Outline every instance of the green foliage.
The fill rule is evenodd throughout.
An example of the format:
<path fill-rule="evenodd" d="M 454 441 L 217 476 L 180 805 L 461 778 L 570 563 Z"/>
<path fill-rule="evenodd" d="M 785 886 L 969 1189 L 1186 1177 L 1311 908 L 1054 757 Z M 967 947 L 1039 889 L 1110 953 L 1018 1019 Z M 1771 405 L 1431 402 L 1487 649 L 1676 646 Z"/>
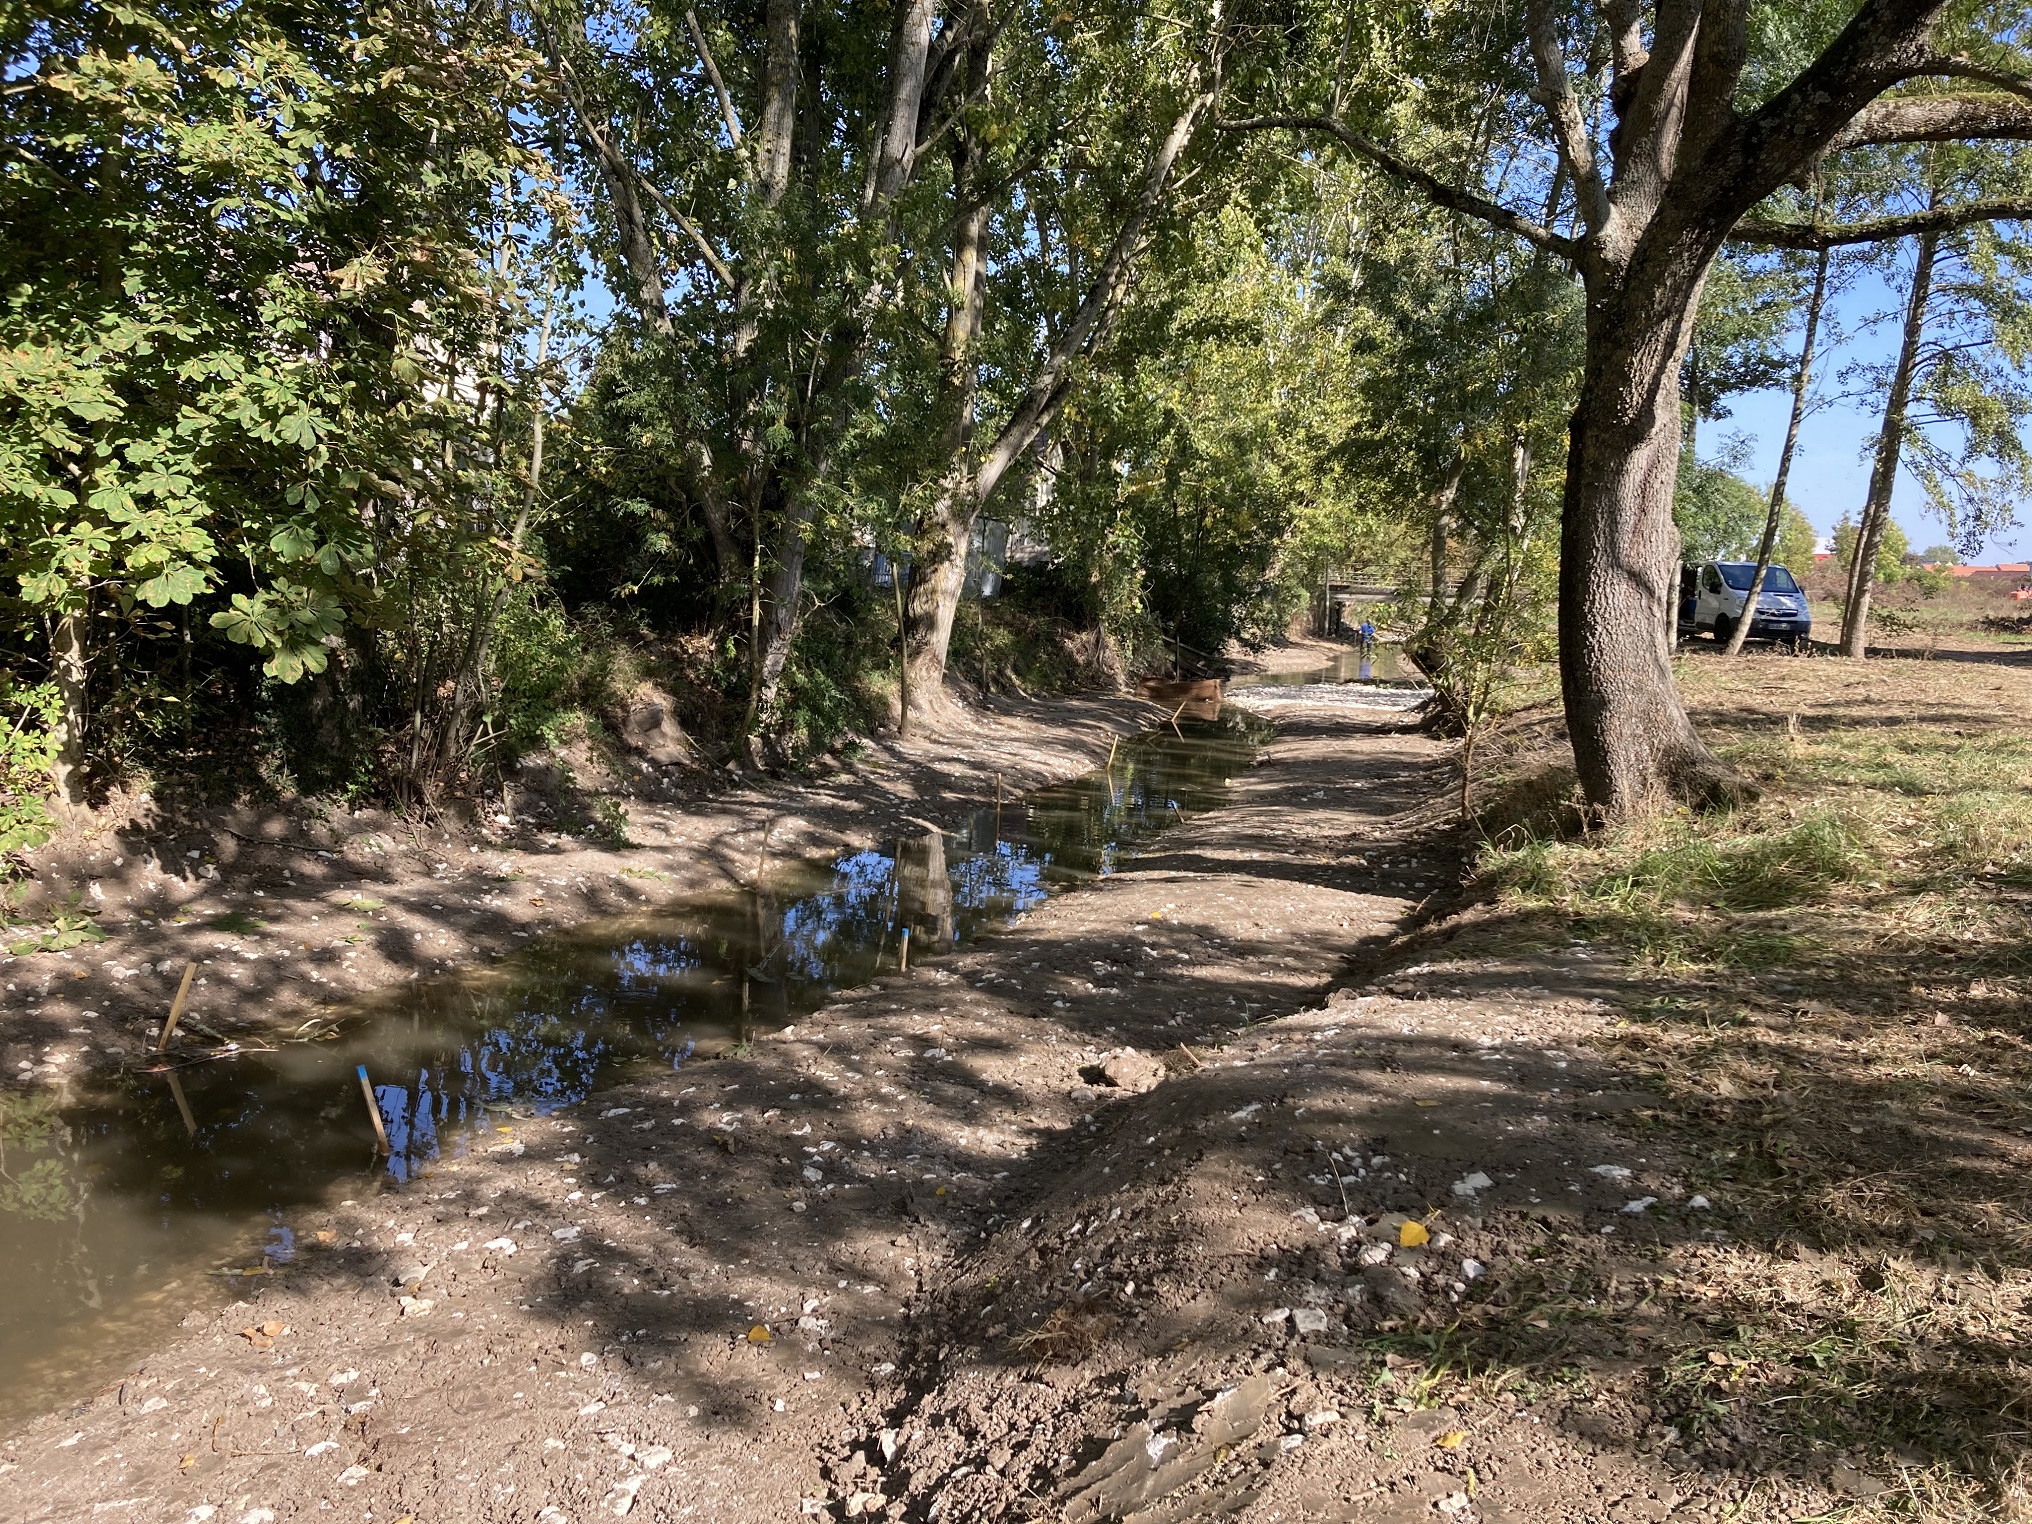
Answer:
<path fill-rule="evenodd" d="M 0 1212 L 9 1212 L 32 1220 L 61 1221 L 71 1213 L 73 1202 L 69 1174 L 61 1160 L 44 1158 L 29 1165 L 17 1174 L 0 1173 Z"/>
<path fill-rule="evenodd" d="M 1673 513 L 1681 534 L 1683 559 L 1690 561 L 1741 561 L 1754 559 L 1767 519 L 1769 497 L 1729 470 L 1683 458 Z"/>
<path fill-rule="evenodd" d="M 1781 507 L 1779 531 L 1773 549 L 1773 563 L 1787 568 L 1802 579 L 1814 565 L 1815 548 L 1819 540 L 1818 533 L 1804 515 L 1789 499 Z"/>
<path fill-rule="evenodd" d="M 54 827 L 45 801 L 57 749 L 54 730 L 61 716 L 61 701 L 53 683 L 10 692 L 5 685 L 5 673 L 0 673 L 0 748 L 0 872 L 22 852 L 46 841 Z"/>
<path fill-rule="evenodd" d="M 510 757 L 562 745 L 581 727 L 598 724 L 597 716 L 613 707 L 617 697 L 618 640 L 596 612 L 573 622 L 558 603 L 524 595 L 511 598 L 501 613 L 497 638 L 496 685 L 489 718 Z"/>
<path fill-rule="evenodd" d="M 59 952 L 106 940 L 105 934 L 90 917 L 73 910 L 56 914 L 47 928 L 17 937 L 7 944 L 7 951 L 14 956 L 27 956 L 42 952 Z"/>
<path fill-rule="evenodd" d="M 474 256 L 519 214 L 538 162 L 520 146 L 511 122 L 526 58 L 497 20 L 437 13 L 429 0 L 374 12 L 265 4 L 144 10 L 58 0 L 33 31 L 8 33 L 11 166 L 0 178 L 0 563 L 19 592 L 9 636 L 21 643 L 49 615 L 76 615 L 87 642 L 98 757 L 151 733 L 148 715 L 241 652 L 284 686 L 327 671 L 350 625 L 394 633 L 404 579 L 423 569 L 470 587 L 494 558 L 489 527 L 466 511 L 499 472 L 494 420 L 475 401 L 502 388 L 487 342 L 516 296 L 498 260 Z M 175 679 L 159 665 L 174 631 L 182 637 Z"/>
<path fill-rule="evenodd" d="M 1894 520 L 1887 522 L 1878 550 L 1874 571 L 1875 581 L 1884 584 L 1893 584 L 1906 580 L 1917 568 L 1908 567 L 1909 540 L 1903 529 Z M 1836 561 L 1845 571 L 1853 565 L 1857 548 L 1858 527 L 1845 515 L 1833 532 L 1833 553 Z"/>

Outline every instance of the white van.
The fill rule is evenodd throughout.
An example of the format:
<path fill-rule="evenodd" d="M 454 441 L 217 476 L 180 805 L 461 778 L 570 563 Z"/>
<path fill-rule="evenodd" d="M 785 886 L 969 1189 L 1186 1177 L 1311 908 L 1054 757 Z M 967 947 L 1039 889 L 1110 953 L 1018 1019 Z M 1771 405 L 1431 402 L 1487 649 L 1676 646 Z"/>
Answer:
<path fill-rule="evenodd" d="M 1743 616 L 1746 597 L 1756 567 L 1753 562 L 1710 562 L 1683 566 L 1678 620 L 1682 633 L 1691 630 L 1709 633 L 1718 641 L 1727 642 Z M 1811 618 L 1805 593 L 1787 568 L 1775 564 L 1768 566 L 1748 638 L 1774 640 L 1796 645 L 1805 643 L 1811 633 Z"/>

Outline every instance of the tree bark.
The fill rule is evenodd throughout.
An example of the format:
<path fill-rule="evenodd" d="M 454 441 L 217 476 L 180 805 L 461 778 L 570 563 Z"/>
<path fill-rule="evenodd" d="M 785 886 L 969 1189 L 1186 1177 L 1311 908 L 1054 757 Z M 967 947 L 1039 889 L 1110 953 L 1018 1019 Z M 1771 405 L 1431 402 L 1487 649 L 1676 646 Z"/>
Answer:
<path fill-rule="evenodd" d="M 81 609 L 56 614 L 51 635 L 52 677 L 59 694 L 61 710 L 53 739 L 56 743 L 51 775 L 57 799 L 67 810 L 82 807 L 86 801 L 84 786 L 84 739 L 88 721 L 88 666 L 86 652 L 86 613 Z"/>
<path fill-rule="evenodd" d="M 635 165 L 616 140 L 611 122 L 587 99 L 571 60 L 565 56 L 564 42 L 571 41 L 580 57 L 588 50 L 582 15 L 563 6 L 560 14 L 539 9 L 534 12 L 547 41 L 552 67 L 564 92 L 576 132 L 601 181 L 615 225 L 622 258 L 640 316 L 653 332 L 667 338 L 673 331 L 665 295 L 662 265 L 642 206 L 641 181 Z"/>
<path fill-rule="evenodd" d="M 1699 739 L 1679 699 L 1672 672 L 1667 616 L 1677 595 L 1680 539 L 1671 513 L 1683 433 L 1677 382 L 1708 262 L 1679 258 L 1677 279 L 1623 275 L 1607 292 L 1612 273 L 1598 270 L 1590 292 L 1588 358 L 1571 424 L 1561 530 L 1559 633 L 1562 693 L 1579 776 L 1591 807 L 1609 819 L 1650 813 L 1676 799 L 1706 804 L 1733 792 L 1730 774 Z"/>
<path fill-rule="evenodd" d="M 974 350 L 984 318 L 987 209 L 975 186 L 976 157 L 969 134 L 956 131 L 950 154 L 954 193 L 961 206 L 948 285 L 947 320 L 941 342 L 937 411 L 941 421 L 941 456 L 946 462 L 945 475 L 919 532 L 904 641 L 909 706 L 926 715 L 944 702 L 943 682 L 956 615 L 964 590 L 967 556 L 981 501 L 973 456 L 980 379 Z M 988 29 L 983 26 L 968 54 L 969 82 L 977 89 L 984 86 L 993 61 Z"/>
<path fill-rule="evenodd" d="M 982 501 L 972 460 L 979 376 L 973 350 L 982 322 L 985 276 L 982 248 L 987 208 L 977 205 L 967 211 L 958 234 L 952 274 L 952 296 L 941 359 L 946 475 L 919 535 L 905 638 L 909 687 L 914 709 L 927 714 L 943 702 L 943 684 L 958 607 L 963 597 L 968 551 Z"/>
<path fill-rule="evenodd" d="M 1883 542 L 1900 461 L 1903 434 L 1924 328 L 1939 237 L 1937 232 L 1921 234 L 1899 352 L 1886 405 L 1866 501 L 1854 545 L 1841 633 L 1841 655 L 1859 660 L 1866 656 L 1868 615 L 1875 578 L 1875 563 Z"/>
<path fill-rule="evenodd" d="M 1814 278 L 1805 319 L 1801 353 L 1796 369 L 1788 425 L 1768 504 L 1766 524 L 1759 544 L 1754 571 L 1745 601 L 1745 615 L 1730 636 L 1725 655 L 1739 655 L 1744 647 L 1781 526 L 1786 491 L 1810 383 L 1814 348 L 1825 299 L 1830 251 L 1823 249 L 1817 258 Z"/>
<path fill-rule="evenodd" d="M 1433 497 L 1433 518 L 1429 549 L 1431 591 L 1428 614 L 1429 619 L 1438 617 L 1444 610 L 1451 521 L 1466 463 L 1465 440 L 1456 447 L 1450 466 Z"/>
<path fill-rule="evenodd" d="M 1743 0 L 1660 0 L 1650 9 L 1624 0 L 1605 3 L 1614 74 L 1606 159 L 1572 86 L 1574 73 L 1561 49 L 1563 11 L 1550 0 L 1525 0 L 1528 39 L 1537 77 L 1529 95 L 1544 107 L 1549 133 L 1576 192 L 1583 228 L 1567 237 L 1494 200 L 1445 181 L 1332 117 L 1271 114 L 1223 124 L 1233 130 L 1318 130 L 1440 205 L 1478 218 L 1574 263 L 1588 297 L 1586 361 L 1570 437 L 1562 533 L 1560 630 L 1562 684 L 1579 778 L 1592 810 L 1624 818 L 1679 800 L 1699 802 L 1737 791 L 1732 778 L 1695 736 L 1672 681 L 1664 613 L 1675 592 L 1678 537 L 1669 515 L 1678 462 L 1677 373 L 1706 271 L 1747 214 L 1839 137 L 1844 145 L 1971 136 L 2032 137 L 2032 114 L 2013 100 L 2008 111 L 1946 109 L 1912 121 L 1902 102 L 1878 100 L 1904 81 L 1970 72 L 1932 46 L 1944 9 L 1939 0 L 1869 0 L 1795 78 L 1747 113 L 1736 106 L 1748 53 L 1749 7 Z M 1932 212 L 1905 231 L 1941 230 Z"/>

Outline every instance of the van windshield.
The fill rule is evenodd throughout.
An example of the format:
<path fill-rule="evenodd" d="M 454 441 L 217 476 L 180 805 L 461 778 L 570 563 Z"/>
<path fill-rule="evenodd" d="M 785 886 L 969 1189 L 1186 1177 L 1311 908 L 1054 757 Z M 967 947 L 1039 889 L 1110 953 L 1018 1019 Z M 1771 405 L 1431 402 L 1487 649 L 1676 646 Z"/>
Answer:
<path fill-rule="evenodd" d="M 1750 586 L 1755 568 L 1753 563 L 1719 564 L 1717 569 L 1732 590 L 1746 592 Z M 1763 591 L 1781 593 L 1798 593 L 1798 586 L 1786 568 L 1774 565 L 1767 568 Z"/>

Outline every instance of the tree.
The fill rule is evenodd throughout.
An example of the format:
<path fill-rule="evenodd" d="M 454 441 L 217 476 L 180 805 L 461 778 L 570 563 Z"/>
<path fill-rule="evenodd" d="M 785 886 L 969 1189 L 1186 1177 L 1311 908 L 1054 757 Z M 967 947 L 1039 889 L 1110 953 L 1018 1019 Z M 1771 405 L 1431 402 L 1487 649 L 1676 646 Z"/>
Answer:
<path fill-rule="evenodd" d="M 643 26 L 629 9 L 588 14 L 572 0 L 537 0 L 531 26 L 550 54 L 581 166 L 611 236 L 603 251 L 635 321 L 625 366 L 652 378 L 628 385 L 671 436 L 682 494 L 696 504 L 747 653 L 747 731 L 776 725 L 797 632 L 812 602 L 810 567 L 845 565 L 856 542 L 879 541 L 915 562 L 907 634 L 915 693 L 936 701 L 972 527 L 983 502 L 1024 468 L 1090 355 L 1107 338 L 1176 170 L 1213 98 L 1216 27 L 1211 13 L 1153 29 L 1138 9 L 895 0 L 885 47 L 875 46 L 856 7 L 785 0 L 707 15 L 654 3 Z"/>
<path fill-rule="evenodd" d="M 1675 499 L 1674 518 L 1685 560 L 1743 560 L 1753 555 L 1765 518 L 1765 500 L 1754 487 L 1731 469 L 1684 459 Z"/>
<path fill-rule="evenodd" d="M 1859 226 L 1831 227 L 1787 214 L 1782 198 L 1764 217 L 1750 217 L 1827 151 L 1879 143 L 2032 135 L 2032 88 L 2016 68 L 1955 53 L 2009 54 L 2009 31 L 1949 25 L 1941 0 L 1867 0 L 1834 29 L 1826 9 L 1812 10 L 1799 30 L 1825 38 L 1797 69 L 1770 35 L 1751 29 L 1748 0 L 1612 0 L 1597 10 L 1528 0 L 1521 25 L 1492 21 L 1502 40 L 1439 36 L 1437 50 L 1508 91 L 1519 87 L 1496 63 L 1527 54 L 1534 76 L 1527 85 L 1578 211 L 1574 228 L 1518 211 L 1493 194 L 1430 171 L 1338 111 L 1276 112 L 1228 122 L 1233 130 L 1291 129 L 1320 134 L 1441 203 L 1485 220 L 1571 263 L 1587 294 L 1587 357 L 1570 430 L 1562 525 L 1560 643 L 1562 689 L 1578 770 L 1590 805 L 1605 816 L 1636 815 L 1674 799 L 1708 800 L 1734 793 L 1738 783 L 1694 732 L 1673 684 L 1665 632 L 1680 552 L 1670 513 L 1680 440 L 1676 381 L 1708 270 L 1732 237 L 1807 250 L 2032 213 L 2032 205 L 1954 205 Z M 1955 94 L 1934 88 L 1943 79 L 1983 87 Z M 1604 92 L 1596 59 L 1610 68 Z"/>
<path fill-rule="evenodd" d="M 1896 583 L 1905 576 L 1909 541 L 1903 529 L 1894 521 L 1887 521 L 1877 538 L 1870 567 L 1869 580 L 1874 583 Z M 1860 527 L 1854 519 L 1845 516 L 1832 533 L 1832 547 L 1836 564 L 1843 568 L 1853 587 L 1858 549 L 1862 538 Z"/>
<path fill-rule="evenodd" d="M 1785 527 L 1786 491 L 1801 424 L 1807 410 L 1815 346 L 1827 296 L 1831 251 L 1823 248 L 1816 255 L 1812 282 L 1806 306 L 1800 350 L 1792 378 L 1792 394 L 1787 426 L 1774 479 L 1769 493 L 1766 520 L 1757 547 L 1753 574 L 1745 596 L 1745 617 L 1735 622 L 1727 642 L 1726 655 L 1741 654 L 1751 628 L 1772 556 Z"/>
<path fill-rule="evenodd" d="M 2032 490 L 2032 455 L 2023 443 L 2023 426 L 2032 421 L 2031 312 L 2024 289 L 2024 257 L 2017 248 L 1982 227 L 1948 234 L 1921 234 L 1909 280 L 1899 347 L 1889 369 L 1885 408 L 1860 528 L 1865 541 L 1884 537 L 1901 465 L 1919 478 L 1930 507 L 1971 554 L 1989 534 L 2012 523 L 2017 504 Z M 1852 564 L 1842 637 L 1844 655 L 1865 654 L 1873 578 Z M 1993 168 L 1958 155 L 1960 176 Z M 1930 171 L 1942 177 L 1949 167 L 1936 162 Z M 1873 567 L 1880 558 L 1867 556 L 1857 565 Z"/>
<path fill-rule="evenodd" d="M 513 131 L 527 78 L 525 59 L 489 14 L 469 17 L 417 0 L 366 15 L 329 5 L 129 8 L 68 0 L 0 20 L 11 98 L 0 136 L 0 553 L 32 621 L 46 622 L 49 671 L 59 699 L 54 768 L 59 797 L 82 801 L 86 735 L 114 703 L 162 709 L 162 689 L 145 692 L 165 648 L 189 654 L 208 628 L 260 657 L 265 676 L 284 685 L 322 673 L 363 621 L 384 623 L 403 559 L 433 546 L 472 565 L 490 554 L 494 528 L 474 523 L 505 469 L 499 402 L 516 292 L 487 267 L 488 233 L 537 220 L 528 199 L 541 166 Z"/>

